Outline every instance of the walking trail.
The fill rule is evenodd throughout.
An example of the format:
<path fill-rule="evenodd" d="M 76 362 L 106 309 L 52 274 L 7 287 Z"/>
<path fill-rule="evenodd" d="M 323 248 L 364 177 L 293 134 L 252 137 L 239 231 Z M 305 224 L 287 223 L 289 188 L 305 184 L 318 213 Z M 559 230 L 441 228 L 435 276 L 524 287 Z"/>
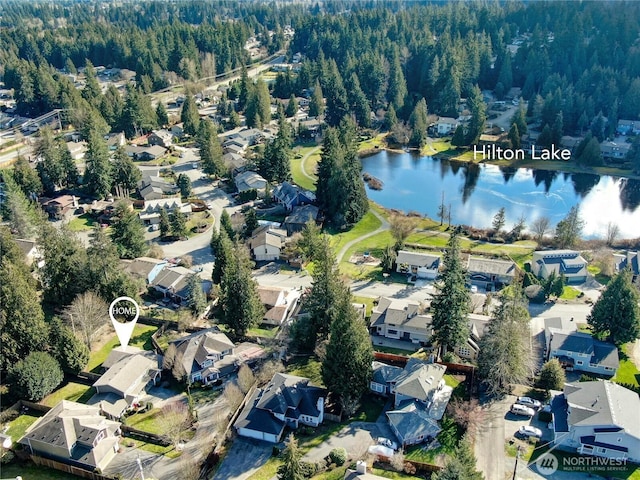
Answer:
<path fill-rule="evenodd" d="M 375 230 L 371 232 L 362 235 L 346 243 L 337 254 L 337 262 L 340 263 L 347 252 L 352 246 L 359 242 L 375 235 L 389 229 L 389 224 L 387 220 L 375 210 L 372 209 L 369 211 L 381 221 L 381 226 Z"/>
<path fill-rule="evenodd" d="M 301 160 L 301 170 L 303 175 L 311 180 L 315 181 L 317 179 L 316 178 L 307 172 L 305 167 L 305 163 L 309 157 L 315 154 L 319 151 L 321 147 L 316 147 L 308 152 Z"/>

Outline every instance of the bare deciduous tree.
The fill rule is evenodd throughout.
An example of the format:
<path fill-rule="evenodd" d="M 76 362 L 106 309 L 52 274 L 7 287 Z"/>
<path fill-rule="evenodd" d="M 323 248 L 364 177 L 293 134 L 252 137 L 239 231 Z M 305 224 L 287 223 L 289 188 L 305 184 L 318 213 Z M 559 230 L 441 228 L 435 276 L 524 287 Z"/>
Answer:
<path fill-rule="evenodd" d="M 185 451 L 180 457 L 180 466 L 178 475 L 180 480 L 197 480 L 200 478 L 201 470 L 201 466 L 197 459 Z"/>
<path fill-rule="evenodd" d="M 416 224 L 415 218 L 413 218 L 398 214 L 394 214 L 389 218 L 390 230 L 392 235 L 396 241 L 396 245 L 401 249 L 410 234 L 414 231 Z"/>
<path fill-rule="evenodd" d="M 275 374 L 284 371 L 284 367 L 280 361 L 271 359 L 267 361 L 262 365 L 258 371 L 257 376 L 258 385 L 260 386 L 265 384 L 269 382 Z"/>
<path fill-rule="evenodd" d="M 250 368 L 244 363 L 240 368 L 238 372 L 238 376 L 237 381 L 239 387 L 242 393 L 246 394 L 251 388 L 254 384 L 256 380 L 255 376 Z"/>
<path fill-rule="evenodd" d="M 543 216 L 538 218 L 532 223 L 531 227 L 531 231 L 534 233 L 536 242 L 540 243 L 545 235 L 550 232 L 550 221 L 548 217 Z"/>
<path fill-rule="evenodd" d="M 160 246 L 156 244 L 152 244 L 148 251 L 147 255 L 152 258 L 159 259 L 165 258 L 165 255 L 163 250 Z"/>
<path fill-rule="evenodd" d="M 619 226 L 615 223 L 610 221 L 607 225 L 606 238 L 605 238 L 607 246 L 612 247 L 620 235 L 620 231 Z"/>
<path fill-rule="evenodd" d="M 484 412 L 481 408 L 477 399 L 472 399 L 469 401 L 465 401 L 455 397 L 447 406 L 447 409 L 457 424 L 465 430 L 470 438 L 473 438 L 478 428 L 482 423 L 484 418 Z"/>
<path fill-rule="evenodd" d="M 398 451 L 392 456 L 390 460 L 390 464 L 396 471 L 401 472 L 404 470 L 405 459 L 404 455 L 402 451 Z"/>
<path fill-rule="evenodd" d="M 108 311 L 109 307 L 98 295 L 90 291 L 77 296 L 66 310 L 65 315 L 75 334 L 84 341 L 90 350 L 92 342 L 97 331 L 106 324 L 109 317 Z"/>
<path fill-rule="evenodd" d="M 184 432 L 191 426 L 191 416 L 187 405 L 180 401 L 176 401 L 167 404 L 162 408 L 161 413 L 163 429 L 163 432 L 168 438 L 174 446 L 177 446 L 180 442 Z"/>
<path fill-rule="evenodd" d="M 231 410 L 234 411 L 238 408 L 244 399 L 244 395 L 241 390 L 236 383 L 232 382 L 228 382 L 224 389 L 223 395 L 227 402 Z"/>

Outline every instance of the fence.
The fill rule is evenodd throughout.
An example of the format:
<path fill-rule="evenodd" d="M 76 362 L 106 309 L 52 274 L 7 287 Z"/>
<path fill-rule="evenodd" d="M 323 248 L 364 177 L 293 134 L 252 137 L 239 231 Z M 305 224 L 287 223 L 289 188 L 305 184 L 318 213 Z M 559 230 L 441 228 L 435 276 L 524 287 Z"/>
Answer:
<path fill-rule="evenodd" d="M 120 428 L 123 435 L 129 437 L 164 447 L 167 447 L 171 445 L 171 443 L 166 436 L 162 435 L 155 434 L 145 431 L 134 428 L 123 424 Z"/>
<path fill-rule="evenodd" d="M 46 458 L 31 454 L 31 460 L 37 465 L 44 466 L 50 468 L 83 478 L 93 480 L 114 480 L 118 477 L 97 473 L 51 459 Z"/>

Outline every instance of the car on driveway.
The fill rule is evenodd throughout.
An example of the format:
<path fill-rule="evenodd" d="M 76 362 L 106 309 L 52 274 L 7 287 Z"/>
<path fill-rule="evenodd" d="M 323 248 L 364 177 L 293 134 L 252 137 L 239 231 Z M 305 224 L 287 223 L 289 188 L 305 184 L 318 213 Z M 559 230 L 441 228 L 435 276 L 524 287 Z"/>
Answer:
<path fill-rule="evenodd" d="M 511 413 L 522 416 L 533 417 L 535 414 L 535 410 L 529 407 L 519 404 L 513 404 L 510 408 Z"/>
<path fill-rule="evenodd" d="M 538 428 L 534 427 L 530 425 L 522 425 L 518 431 L 519 436 L 523 438 L 527 438 L 534 437 L 540 439 L 542 436 L 542 431 Z"/>
<path fill-rule="evenodd" d="M 526 397 L 522 396 L 524 397 L 519 397 L 517 398 L 517 402 L 518 404 L 537 409 L 541 407 L 541 402 L 530 397 Z"/>
<path fill-rule="evenodd" d="M 397 444 L 391 440 L 387 438 L 381 437 L 377 437 L 377 442 L 378 444 L 396 451 L 398 448 Z"/>

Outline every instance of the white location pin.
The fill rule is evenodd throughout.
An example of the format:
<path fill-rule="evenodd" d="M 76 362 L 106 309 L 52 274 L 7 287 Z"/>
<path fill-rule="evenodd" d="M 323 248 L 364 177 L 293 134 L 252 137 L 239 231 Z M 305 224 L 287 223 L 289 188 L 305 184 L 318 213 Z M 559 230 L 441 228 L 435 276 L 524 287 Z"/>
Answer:
<path fill-rule="evenodd" d="M 131 298 L 126 296 L 122 296 L 115 299 L 111 304 L 109 308 L 109 315 L 116 333 L 120 342 L 121 348 L 126 349 L 131 337 L 140 313 L 140 309 L 136 301 Z"/>

